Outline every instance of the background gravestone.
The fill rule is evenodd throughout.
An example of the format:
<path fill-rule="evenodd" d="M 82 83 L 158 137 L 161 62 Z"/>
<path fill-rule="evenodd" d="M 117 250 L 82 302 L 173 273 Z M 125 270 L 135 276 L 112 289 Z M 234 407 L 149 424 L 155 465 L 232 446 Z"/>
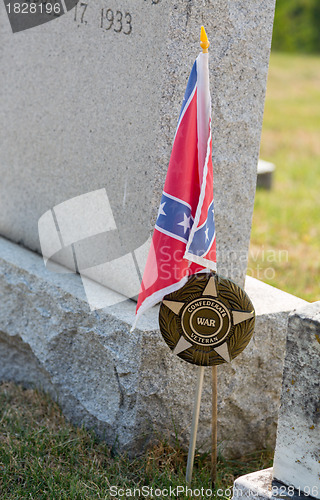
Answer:
<path fill-rule="evenodd" d="M 154 225 L 182 99 L 191 67 L 200 50 L 199 43 L 200 24 L 205 24 L 210 42 L 210 72 L 213 107 L 213 147 L 218 263 L 218 271 L 244 285 L 256 179 L 256 174 L 275 1 L 210 1 L 196 2 L 181 0 L 110 0 L 107 5 L 103 0 L 89 0 L 51 22 L 13 35 L 5 9 L 1 9 L 1 28 L 0 41 L 3 53 L 1 80 L 1 135 L 0 166 L 2 178 L 0 189 L 0 231 L 2 235 L 33 250 L 40 251 L 37 221 L 46 212 L 69 199 L 105 188 L 116 225 L 111 231 L 88 238 L 93 267 L 126 254 L 145 244 Z M 129 278 L 121 285 L 109 268 L 102 283 L 130 296 Z"/>

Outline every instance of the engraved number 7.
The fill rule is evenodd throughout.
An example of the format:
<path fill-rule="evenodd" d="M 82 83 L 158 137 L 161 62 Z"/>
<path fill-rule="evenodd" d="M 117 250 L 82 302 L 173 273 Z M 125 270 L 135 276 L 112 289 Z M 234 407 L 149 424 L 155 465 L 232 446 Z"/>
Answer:
<path fill-rule="evenodd" d="M 81 2 L 80 5 L 81 7 L 85 7 L 84 8 L 81 15 L 80 20 L 81 23 L 87 24 L 87 21 L 84 20 L 84 15 L 87 8 L 88 4 L 84 3 Z M 75 21 L 77 21 L 78 11 L 78 2 L 75 7 L 74 20 Z"/>
<path fill-rule="evenodd" d="M 80 6 L 84 7 L 81 17 L 81 23 L 87 23 L 87 21 L 84 21 L 84 15 L 87 8 L 88 4 L 84 3 L 80 3 Z"/>

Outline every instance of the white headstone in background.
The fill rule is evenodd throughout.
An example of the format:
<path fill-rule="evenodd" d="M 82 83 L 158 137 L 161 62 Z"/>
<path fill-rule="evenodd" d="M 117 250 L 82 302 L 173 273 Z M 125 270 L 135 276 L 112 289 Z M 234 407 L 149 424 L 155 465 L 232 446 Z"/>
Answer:
<path fill-rule="evenodd" d="M 289 321 L 281 403 L 279 418 L 273 474 L 274 478 L 287 485 L 291 485 L 303 493 L 319 499 L 320 495 L 320 301 L 304 307 L 291 315 Z"/>
<path fill-rule="evenodd" d="M 61 228 L 60 239 L 44 230 L 55 248 L 59 248 L 72 269 L 78 267 L 69 260 L 80 255 L 88 275 L 96 279 L 126 295 L 131 295 L 145 259 L 145 245 L 154 226 L 181 104 L 190 70 L 199 50 L 200 25 L 205 25 L 210 42 L 210 71 L 213 112 L 213 152 L 218 264 L 218 272 L 244 285 L 256 180 L 256 175 L 274 11 L 274 0 L 259 2 L 254 0 L 193 2 L 182 0 L 92 0 L 79 2 L 76 7 L 53 21 L 13 34 L 5 8 L 0 9 L 0 39 L 2 54 L 0 122 L 0 234 L 33 250 L 40 251 L 38 221 L 42 215 L 53 229 L 66 221 L 69 233 L 64 241 Z M 67 213 L 49 214 L 71 200 L 101 190 L 106 192 L 105 206 L 110 205 L 115 226 L 96 234 L 97 218 L 92 218 L 93 230 L 78 233 L 85 238 L 74 242 L 75 227 L 71 232 Z M 129 262 L 125 277 L 117 279 L 110 272 L 111 262 L 122 257 Z M 132 255 L 138 249 L 139 259 Z M 74 225 L 80 222 L 76 216 Z"/>

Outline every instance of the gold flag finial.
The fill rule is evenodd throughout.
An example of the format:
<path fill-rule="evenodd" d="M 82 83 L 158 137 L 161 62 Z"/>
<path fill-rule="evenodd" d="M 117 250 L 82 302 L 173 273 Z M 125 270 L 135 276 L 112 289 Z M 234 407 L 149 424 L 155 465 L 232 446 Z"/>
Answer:
<path fill-rule="evenodd" d="M 200 43 L 200 45 L 202 49 L 203 53 L 208 53 L 208 48 L 210 44 L 210 43 L 208 40 L 208 39 L 204 26 L 201 26 Z"/>

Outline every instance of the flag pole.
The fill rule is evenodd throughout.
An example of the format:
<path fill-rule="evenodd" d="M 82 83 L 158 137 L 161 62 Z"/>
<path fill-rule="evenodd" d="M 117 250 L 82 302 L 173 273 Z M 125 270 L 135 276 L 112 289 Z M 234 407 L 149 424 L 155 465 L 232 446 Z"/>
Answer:
<path fill-rule="evenodd" d="M 191 484 L 193 468 L 197 433 L 198 425 L 200 408 L 202 391 L 204 375 L 204 366 L 199 366 L 198 371 L 197 384 L 196 388 L 193 414 L 189 446 L 187 463 L 186 476 L 186 482 L 189 486 Z M 203 26 L 201 26 L 200 41 L 200 45 L 202 49 L 203 53 L 208 53 L 208 49 L 210 44 L 205 30 Z"/>
<path fill-rule="evenodd" d="M 187 463 L 186 476 L 186 482 L 189 486 L 191 484 L 194 460 L 196 441 L 197 432 L 199 417 L 201 399 L 203 383 L 204 375 L 204 366 L 199 366 L 198 373 L 196 389 L 194 406 L 192 422 L 191 430 L 189 447 Z"/>
<path fill-rule="evenodd" d="M 213 488 L 216 482 L 217 470 L 217 367 L 215 364 L 212 368 L 212 439 L 211 462 L 211 477 Z M 200 44 L 204 53 L 208 52 L 208 48 L 210 44 L 207 37 L 204 27 L 201 27 Z"/>

